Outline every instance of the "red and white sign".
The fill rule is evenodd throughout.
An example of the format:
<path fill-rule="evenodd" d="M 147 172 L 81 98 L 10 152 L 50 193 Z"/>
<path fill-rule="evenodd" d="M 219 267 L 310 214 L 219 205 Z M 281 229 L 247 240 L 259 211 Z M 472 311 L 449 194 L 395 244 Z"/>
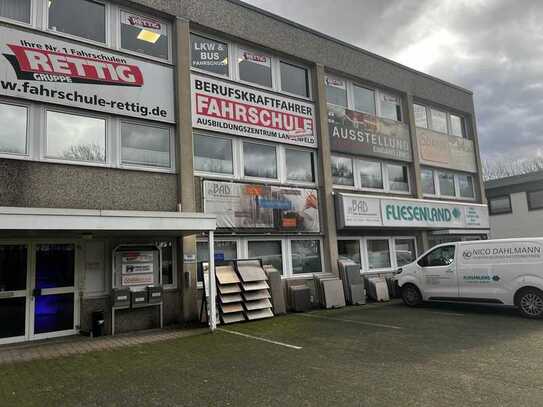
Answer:
<path fill-rule="evenodd" d="M 271 58 L 265 55 L 256 53 L 242 49 L 241 51 L 241 55 L 243 59 L 243 60 L 258 64 L 263 66 L 270 67 L 271 67 Z"/>
<path fill-rule="evenodd" d="M 121 16 L 122 23 L 128 25 L 148 30 L 162 34 L 166 34 L 166 27 L 158 21 L 150 18 L 126 12 L 122 11 Z"/>
<path fill-rule="evenodd" d="M 122 275 L 122 286 L 127 286 L 125 287 L 131 286 L 150 285 L 154 284 L 154 274 L 129 274 L 127 275 Z"/>
<path fill-rule="evenodd" d="M 192 113 L 193 127 L 202 129 L 284 143 L 317 148 L 315 124 L 314 104 L 280 96 L 268 92 L 258 91 L 252 88 L 233 84 L 229 82 L 212 79 L 199 75 L 192 75 Z"/>
<path fill-rule="evenodd" d="M 72 42 L 49 37 L 30 32 L 0 26 L 0 96 L 14 97 L 87 109 L 107 113 L 171 123 L 175 123 L 174 104 L 173 69 L 163 65 L 126 57 L 125 55 L 88 47 Z"/>

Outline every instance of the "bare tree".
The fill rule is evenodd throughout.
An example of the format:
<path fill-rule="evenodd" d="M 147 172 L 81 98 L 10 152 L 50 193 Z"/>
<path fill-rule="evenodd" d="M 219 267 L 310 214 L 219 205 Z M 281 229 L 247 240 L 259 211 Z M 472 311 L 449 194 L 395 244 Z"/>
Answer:
<path fill-rule="evenodd" d="M 492 160 L 483 160 L 483 175 L 485 180 L 490 180 L 531 173 L 543 170 L 543 157 L 536 157 L 538 158 L 526 159 L 507 159 L 503 158 Z"/>
<path fill-rule="evenodd" d="M 105 161 L 105 153 L 104 148 L 96 144 L 80 144 L 76 145 L 72 145 L 67 149 L 63 153 L 63 158 L 71 160 L 80 161 L 101 162 Z"/>

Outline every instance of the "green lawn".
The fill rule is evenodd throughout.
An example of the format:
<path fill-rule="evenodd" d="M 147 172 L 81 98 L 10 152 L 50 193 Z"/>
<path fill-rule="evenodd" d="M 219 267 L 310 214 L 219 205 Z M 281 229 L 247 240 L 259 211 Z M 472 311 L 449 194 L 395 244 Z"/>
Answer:
<path fill-rule="evenodd" d="M 543 402 L 543 321 L 523 320 L 512 311 L 456 306 L 444 306 L 413 309 L 394 303 L 311 313 L 313 317 L 293 315 L 252 323 L 231 326 L 227 329 L 300 347 L 295 349 L 223 332 L 184 338 L 172 341 L 124 348 L 113 351 L 95 352 L 72 357 L 0 366 L 0 406 L 293 406 L 542 406 Z"/>

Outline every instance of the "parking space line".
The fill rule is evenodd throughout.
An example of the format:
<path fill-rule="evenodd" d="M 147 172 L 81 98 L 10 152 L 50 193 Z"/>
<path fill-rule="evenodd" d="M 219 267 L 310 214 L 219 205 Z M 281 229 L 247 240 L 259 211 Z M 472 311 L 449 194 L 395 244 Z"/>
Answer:
<path fill-rule="evenodd" d="M 272 344 L 281 346 L 297 350 L 300 350 L 304 348 L 302 347 L 288 344 L 276 341 L 271 340 L 264 338 L 251 335 L 242 333 L 237 331 L 230 330 L 222 328 L 217 328 L 217 331 L 219 331 L 236 335 L 248 338 L 265 342 Z"/>
<path fill-rule="evenodd" d="M 431 311 L 431 313 L 441 315 L 451 316 L 455 316 L 462 317 L 466 315 L 464 314 L 448 312 L 445 312 Z"/>
<path fill-rule="evenodd" d="M 355 320 L 349 319 L 338 318 L 328 317 L 310 314 L 297 314 L 298 316 L 329 320 L 342 322 L 351 323 L 362 325 L 378 327 L 383 328 L 399 330 L 403 329 L 402 327 L 391 325 L 372 322 Z"/>

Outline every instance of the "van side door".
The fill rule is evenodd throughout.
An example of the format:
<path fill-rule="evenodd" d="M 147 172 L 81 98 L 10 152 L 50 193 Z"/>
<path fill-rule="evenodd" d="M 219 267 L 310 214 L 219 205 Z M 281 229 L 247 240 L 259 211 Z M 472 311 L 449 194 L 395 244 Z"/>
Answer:
<path fill-rule="evenodd" d="M 417 262 L 420 269 L 419 281 L 420 281 L 424 291 L 423 296 L 426 299 L 436 299 L 457 298 L 459 294 L 458 281 L 455 256 L 456 252 L 456 244 L 450 244 L 436 247 Z"/>

